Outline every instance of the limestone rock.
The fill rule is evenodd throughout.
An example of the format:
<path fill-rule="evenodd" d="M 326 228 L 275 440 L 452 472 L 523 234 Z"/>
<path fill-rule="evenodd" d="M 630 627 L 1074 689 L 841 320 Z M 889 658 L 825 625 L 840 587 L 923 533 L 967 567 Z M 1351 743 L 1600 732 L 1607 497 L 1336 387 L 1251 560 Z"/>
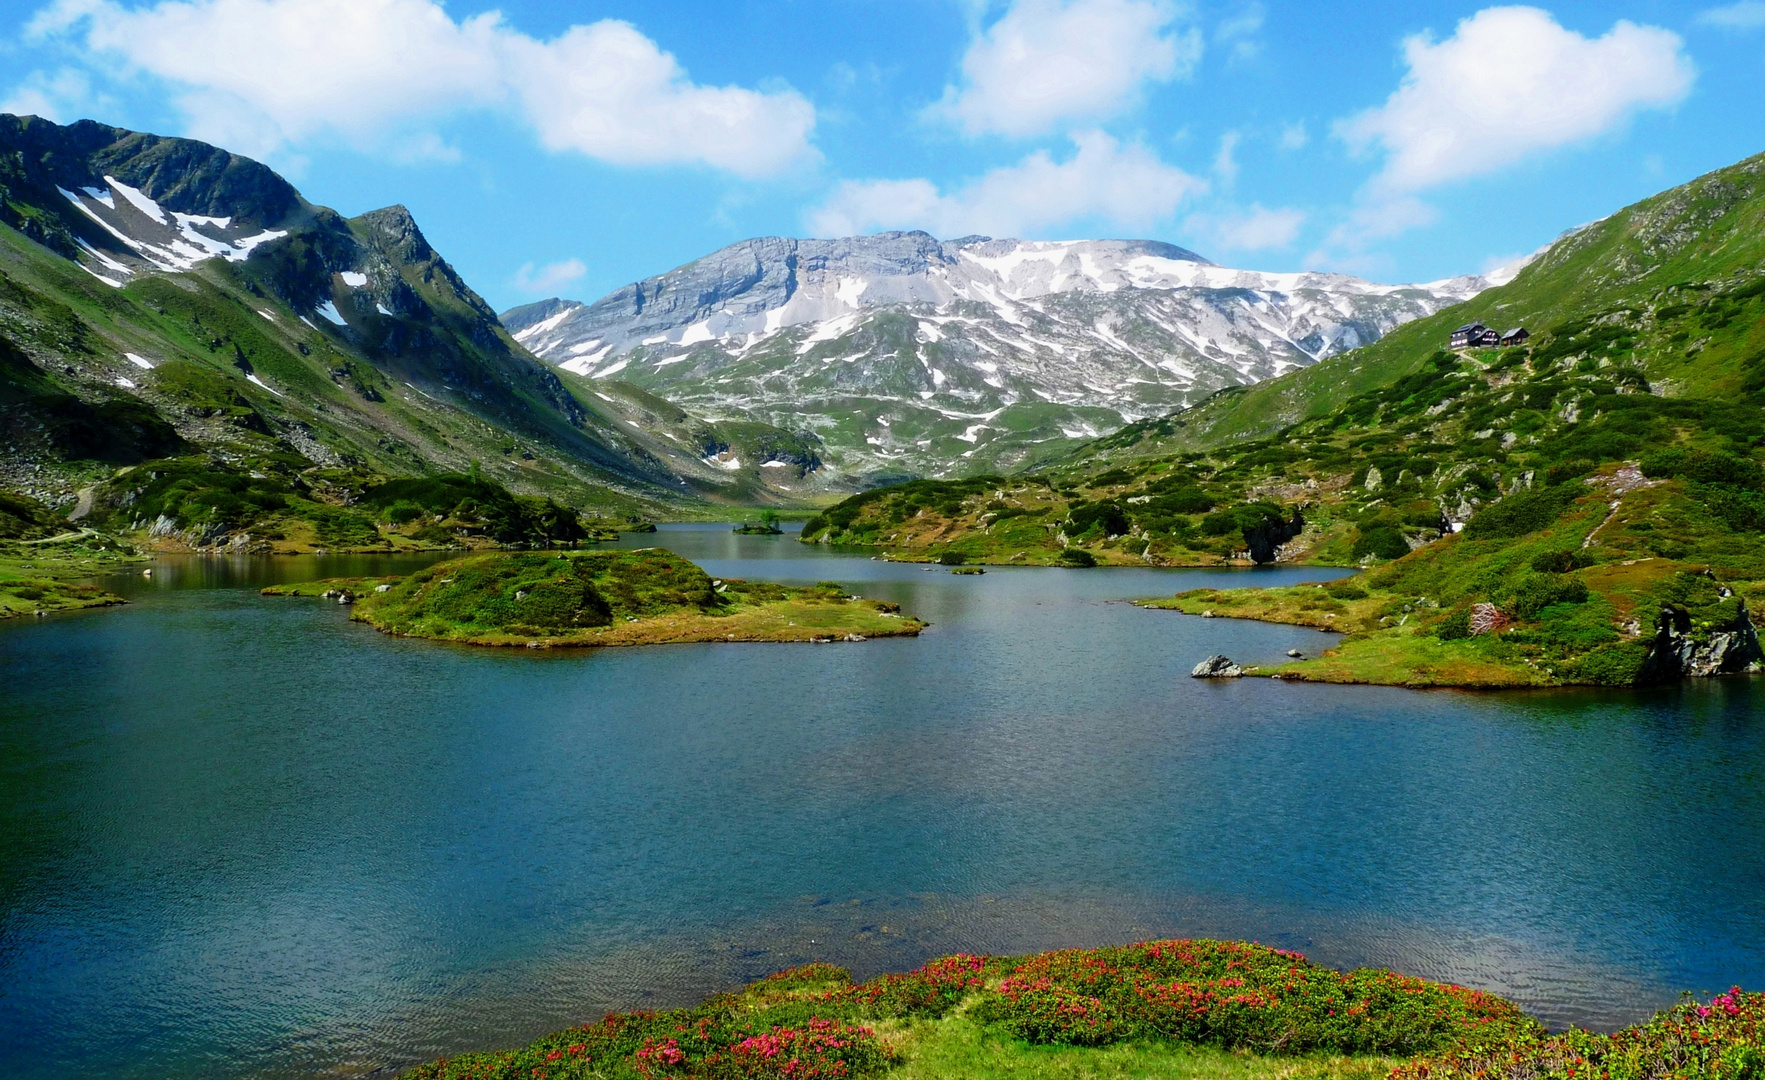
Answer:
<path fill-rule="evenodd" d="M 1239 678 L 1245 672 L 1224 655 L 1214 654 L 1196 665 L 1192 672 L 1192 678 Z"/>

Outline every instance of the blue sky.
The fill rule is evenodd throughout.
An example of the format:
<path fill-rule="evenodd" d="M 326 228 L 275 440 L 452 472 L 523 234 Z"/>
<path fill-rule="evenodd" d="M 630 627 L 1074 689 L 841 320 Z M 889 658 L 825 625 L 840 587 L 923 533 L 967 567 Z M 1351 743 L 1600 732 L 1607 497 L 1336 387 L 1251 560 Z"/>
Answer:
<path fill-rule="evenodd" d="M 824 0 L 475 3 L 470 0 L 6 0 L 0 25 L 0 108 L 203 138 L 264 160 L 291 177 L 309 199 L 351 214 L 403 201 L 444 255 L 499 309 L 556 293 L 586 300 L 752 235 L 844 235 L 894 227 L 1039 239 L 1132 235 L 1171 241 L 1231 266 L 1334 269 L 1387 281 L 1422 281 L 1490 268 L 1639 198 L 1765 149 L 1765 0 L 1562 2 L 1536 8 L 1439 2 L 1174 0 Z"/>

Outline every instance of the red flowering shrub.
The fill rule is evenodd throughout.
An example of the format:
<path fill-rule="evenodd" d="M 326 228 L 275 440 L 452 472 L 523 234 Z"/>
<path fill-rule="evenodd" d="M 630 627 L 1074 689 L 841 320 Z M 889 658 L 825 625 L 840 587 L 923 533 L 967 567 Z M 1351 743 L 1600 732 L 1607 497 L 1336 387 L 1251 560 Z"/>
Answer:
<path fill-rule="evenodd" d="M 1606 1036 L 1578 1030 L 1555 1036 L 1522 1039 L 1506 1046 L 1478 1051 L 1459 1051 L 1406 1063 L 1393 1071 L 1391 1080 L 1570 1080 L 1765 1080 L 1765 993 L 1744 993 L 1737 987 L 1704 1003 L 1688 1002 L 1657 1015 L 1652 1021 Z"/>
<path fill-rule="evenodd" d="M 1254 945 L 1204 941 L 1159 941 L 1103 950 L 1068 950 L 1029 958 L 983 999 L 975 1014 L 1033 1042 L 1097 1045 L 1122 1039 L 1148 1036 L 1281 1053 L 1327 1050 L 1344 1053 L 1410 1053 L 1456 1046 L 1483 1046 L 1543 1030 L 1510 1003 L 1493 995 L 1375 970 L 1342 973 L 1310 963 L 1301 954 Z"/>
<path fill-rule="evenodd" d="M 821 999 L 827 1003 L 859 1007 L 869 1015 L 893 1018 L 915 1017 L 940 1018 L 968 995 L 984 986 L 985 957 L 958 954 L 934 960 L 910 973 L 884 975 L 860 985 L 843 987 L 830 992 Z"/>

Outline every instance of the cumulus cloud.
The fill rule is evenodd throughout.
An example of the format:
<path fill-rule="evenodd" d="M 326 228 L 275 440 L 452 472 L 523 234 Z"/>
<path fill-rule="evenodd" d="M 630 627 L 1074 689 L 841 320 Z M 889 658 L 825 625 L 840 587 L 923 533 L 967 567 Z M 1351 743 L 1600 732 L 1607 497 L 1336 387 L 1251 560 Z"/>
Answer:
<path fill-rule="evenodd" d="M 1265 20 L 1265 12 L 1261 2 L 1252 2 L 1222 21 L 1217 27 L 1214 35 L 1215 41 L 1230 48 L 1230 54 L 1233 59 L 1243 61 L 1255 59 L 1262 52 L 1262 43 L 1258 37 Z"/>
<path fill-rule="evenodd" d="M 516 272 L 513 283 L 516 288 L 526 293 L 535 294 L 551 293 L 563 285 L 581 278 L 586 272 L 586 266 L 580 259 L 571 258 L 563 261 L 551 263 L 536 270 L 534 263 L 529 262 L 521 266 Z"/>
<path fill-rule="evenodd" d="M 1255 203 L 1247 212 L 1221 216 L 1192 214 L 1185 222 L 1185 230 L 1203 241 L 1203 246 L 1219 251 L 1259 251 L 1283 249 L 1292 246 L 1307 219 L 1305 212 L 1292 208 L 1269 209 Z"/>
<path fill-rule="evenodd" d="M 1332 268 L 1359 274 L 1386 265 L 1387 259 L 1367 256 L 1368 248 L 1381 241 L 1394 238 L 1410 230 L 1434 224 L 1440 217 L 1438 209 L 1416 197 L 1407 195 L 1375 195 L 1360 202 L 1330 232 L 1321 246 L 1306 257 L 1308 268 Z"/>
<path fill-rule="evenodd" d="M 1697 20 L 1700 24 L 1727 29 L 1749 30 L 1765 27 L 1765 0 L 1741 0 L 1734 3 L 1705 10 L 1699 14 Z"/>
<path fill-rule="evenodd" d="M 1065 121 L 1104 119 L 1138 103 L 1145 84 L 1188 76 L 1198 62 L 1203 48 L 1199 30 L 1175 26 L 1184 11 L 1170 0 L 1015 0 L 1003 16 L 977 36 L 962 59 L 962 85 L 948 87 L 942 100 L 928 111 L 931 117 L 952 121 L 966 132 L 1027 136 L 1049 132 Z"/>
<path fill-rule="evenodd" d="M 1171 217 L 1186 199 L 1207 189 L 1204 181 L 1162 161 L 1142 144 L 1124 145 L 1101 131 L 1083 131 L 1071 136 L 1076 150 L 1068 160 L 1057 163 L 1046 151 L 1035 152 L 1016 164 L 996 169 L 952 191 L 942 191 L 925 179 L 845 181 L 822 206 L 807 214 L 806 224 L 817 236 L 847 236 L 882 228 L 922 228 L 945 238 L 978 232 L 998 236 L 1021 236 L 1080 220 L 1095 220 L 1126 228 L 1144 228 Z"/>
<path fill-rule="evenodd" d="M 1228 188 L 1234 184 L 1240 171 L 1235 154 L 1242 135 L 1234 130 L 1222 134 L 1213 166 L 1213 174 Z"/>
<path fill-rule="evenodd" d="M 510 109 L 534 127 L 544 145 L 623 165 L 701 163 L 749 177 L 774 173 L 812 154 L 807 141 L 816 119 L 812 105 L 796 91 L 703 86 L 692 82 L 676 60 L 629 24 L 612 19 L 572 28 L 548 42 L 519 33 L 493 11 L 457 22 L 434 0 L 164 0 L 138 9 L 113 0 L 58 0 L 32 19 L 29 37 L 70 41 L 96 72 L 117 68 L 165 80 L 198 136 L 265 150 L 333 131 L 360 144 L 377 144 L 460 109 Z"/>
<path fill-rule="evenodd" d="M 68 67 L 52 72 L 36 72 L 29 76 L 0 101 L 0 112 L 22 115 L 33 115 L 61 123 L 70 122 L 86 112 L 109 103 L 93 93 L 90 79 L 82 72 Z"/>
<path fill-rule="evenodd" d="M 1427 33 L 1406 39 L 1403 48 L 1409 72 L 1385 104 L 1339 123 L 1336 133 L 1359 151 L 1379 146 L 1386 154 L 1373 189 L 1394 196 L 1502 169 L 1534 153 L 1589 138 L 1617 127 L 1638 109 L 1669 107 L 1686 97 L 1696 74 L 1677 34 L 1620 20 L 1602 37 L 1591 39 L 1560 26 L 1547 12 L 1531 7 L 1491 7 L 1461 21 L 1452 37 L 1438 43 Z"/>

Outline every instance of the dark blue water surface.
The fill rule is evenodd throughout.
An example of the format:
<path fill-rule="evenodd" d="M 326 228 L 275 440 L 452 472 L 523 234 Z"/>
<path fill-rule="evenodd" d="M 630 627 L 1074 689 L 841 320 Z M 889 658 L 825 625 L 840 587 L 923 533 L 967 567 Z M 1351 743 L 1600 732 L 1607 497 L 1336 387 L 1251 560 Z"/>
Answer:
<path fill-rule="evenodd" d="M 1320 571 L 1002 570 L 971 578 L 806 549 L 789 538 L 736 537 L 720 526 L 630 540 L 671 546 L 720 576 L 845 583 L 932 621 L 922 638 L 823 646 L 725 644 L 594 651 L 482 650 L 383 637 L 326 602 L 259 598 L 264 582 L 400 569 L 393 559 L 178 560 L 120 580 L 131 606 L 0 627 L 0 1074 L 11 1078 L 353 1076 L 467 1048 L 505 1046 L 612 1009 L 675 1004 L 813 957 L 876 973 L 956 950 L 1011 952 L 1187 933 L 1279 942 L 1336 965 L 1372 963 L 1502 991 L 1554 1024 L 1621 1025 L 1691 990 L 1765 982 L 1765 682 L 1740 678 L 1640 693 L 1469 694 L 1188 679 L 1188 668 L 1213 651 L 1249 664 L 1329 643 L 1314 631 L 1140 610 L 1120 601 L 1193 587 L 1318 579 Z"/>

